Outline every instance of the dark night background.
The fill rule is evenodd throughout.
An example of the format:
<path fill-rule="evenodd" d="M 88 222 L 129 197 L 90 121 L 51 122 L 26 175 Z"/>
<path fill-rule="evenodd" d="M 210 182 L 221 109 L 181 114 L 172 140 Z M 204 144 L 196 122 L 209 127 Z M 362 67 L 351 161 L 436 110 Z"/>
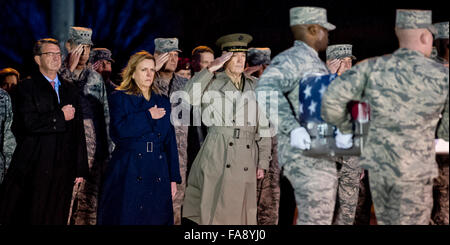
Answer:
<path fill-rule="evenodd" d="M 348 43 L 353 44 L 353 52 L 358 60 L 393 52 L 398 46 L 394 31 L 396 8 L 413 9 L 427 9 L 433 11 L 433 22 L 449 21 L 448 10 L 443 1 L 392 1 L 362 0 L 358 1 L 304 0 L 126 0 L 75 0 L 75 25 L 93 28 L 94 47 L 104 47 L 111 50 L 116 61 L 113 65 L 113 72 L 117 75 L 124 67 L 132 54 L 143 49 L 153 53 L 154 49 L 153 40 L 158 37 L 177 37 L 180 42 L 180 49 L 184 51 L 181 57 L 189 57 L 193 48 L 199 45 L 207 45 L 214 49 L 217 57 L 219 51 L 214 42 L 222 35 L 241 32 L 253 35 L 252 47 L 271 47 L 272 57 L 292 46 L 293 40 L 289 25 L 289 8 L 299 6 L 314 6 L 326 8 L 329 22 L 337 26 L 336 30 L 330 32 L 329 39 L 330 44 Z M 31 73 L 32 69 L 36 67 L 32 58 L 32 47 L 36 40 L 51 36 L 51 0 L 0 0 L 0 69 L 11 67 L 17 69 L 23 78 Z M 287 189 L 288 195 L 282 194 L 281 202 L 289 203 L 282 205 L 286 213 L 296 208 L 291 189 Z M 285 220 L 281 214 L 279 224 L 291 224 L 293 220 Z M 173 234 L 161 232 L 150 235 L 162 235 L 173 238 Z M 281 186 L 288 186 L 290 182 L 282 178 Z M 145 232 L 162 231 L 155 227 Z M 133 232 L 132 236 L 126 236 L 127 242 L 137 234 Z M 304 234 L 295 236 L 303 239 Z M 390 226 L 386 231 L 391 232 Z M 335 234 L 329 238 L 336 238 Z M 372 235 L 370 239 L 377 238 Z M 320 232 L 325 228 L 319 228 Z M 313 233 L 316 240 L 317 235 Z M 401 228 L 403 233 L 405 228 Z"/>
<path fill-rule="evenodd" d="M 214 42 L 222 35 L 239 32 L 251 34 L 254 39 L 249 45 L 255 47 L 271 47 L 273 56 L 292 46 L 293 40 L 289 26 L 289 8 L 297 6 L 314 6 L 327 8 L 328 21 L 338 27 L 329 36 L 330 44 L 349 43 L 354 44 L 353 51 L 358 60 L 393 52 L 398 46 L 394 32 L 395 12 L 396 8 L 428 9 L 433 11 L 433 22 L 448 21 L 447 9 L 441 1 L 424 1 L 420 3 L 385 1 L 347 1 L 255 0 L 229 0 L 225 1 L 211 0 L 131 0 L 127 1 L 111 0 L 75 0 L 75 25 L 93 28 L 93 37 L 94 47 L 105 47 L 111 49 L 116 62 L 113 66 L 113 72 L 118 73 L 125 66 L 128 59 L 133 53 L 143 49 L 153 53 L 154 49 L 154 37 L 179 37 L 183 57 L 189 57 L 193 48 L 199 45 L 207 45 L 213 48 L 218 55 L 219 51 Z M 37 39 L 51 36 L 51 0 L 0 0 L 0 69 L 7 67 L 16 68 L 23 77 L 30 73 L 33 66 L 32 54 L 32 46 Z"/>

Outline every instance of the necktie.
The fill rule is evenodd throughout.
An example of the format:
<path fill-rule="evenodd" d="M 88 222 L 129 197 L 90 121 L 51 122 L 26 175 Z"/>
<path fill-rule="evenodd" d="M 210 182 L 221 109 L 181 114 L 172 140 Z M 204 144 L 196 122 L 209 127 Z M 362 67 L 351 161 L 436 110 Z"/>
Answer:
<path fill-rule="evenodd" d="M 52 86 L 54 90 L 55 88 L 55 81 L 50 81 L 50 82 Z"/>

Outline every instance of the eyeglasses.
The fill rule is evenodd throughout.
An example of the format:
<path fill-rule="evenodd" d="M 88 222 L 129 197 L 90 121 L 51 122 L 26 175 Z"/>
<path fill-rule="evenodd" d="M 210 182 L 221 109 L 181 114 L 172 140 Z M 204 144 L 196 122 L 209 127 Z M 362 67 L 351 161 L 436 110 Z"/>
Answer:
<path fill-rule="evenodd" d="M 41 53 L 41 55 L 55 56 L 59 56 L 60 57 L 61 56 L 61 52 L 44 52 L 46 53 Z"/>

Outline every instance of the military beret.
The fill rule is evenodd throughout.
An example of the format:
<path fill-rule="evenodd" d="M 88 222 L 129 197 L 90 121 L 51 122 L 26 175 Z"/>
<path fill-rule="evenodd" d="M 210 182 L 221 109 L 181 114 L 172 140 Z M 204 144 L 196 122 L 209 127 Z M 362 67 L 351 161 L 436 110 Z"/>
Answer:
<path fill-rule="evenodd" d="M 189 58 L 183 58 L 179 57 L 178 60 L 176 71 L 183 70 L 190 70 L 191 68 L 191 62 Z"/>

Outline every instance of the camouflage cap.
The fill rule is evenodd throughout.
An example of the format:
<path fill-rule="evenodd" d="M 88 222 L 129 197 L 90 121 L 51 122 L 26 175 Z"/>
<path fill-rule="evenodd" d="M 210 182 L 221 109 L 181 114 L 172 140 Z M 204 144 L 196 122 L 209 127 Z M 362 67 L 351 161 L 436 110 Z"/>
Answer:
<path fill-rule="evenodd" d="M 449 39 L 449 22 L 447 21 L 448 22 L 443 22 L 435 23 L 434 26 L 436 28 L 437 32 L 436 36 L 435 34 L 435 39 Z"/>
<path fill-rule="evenodd" d="M 271 53 L 271 52 L 270 48 L 266 48 L 249 48 L 248 51 L 247 58 L 248 62 L 251 66 L 255 66 L 265 64 L 269 65 L 270 63 L 271 57 L 270 59 Z"/>
<path fill-rule="evenodd" d="M 335 29 L 336 27 L 332 24 L 327 21 L 327 14 L 326 9 L 317 7 L 295 7 L 290 9 L 290 26 L 306 24 L 317 24 L 325 28 L 330 31 Z"/>
<path fill-rule="evenodd" d="M 216 45 L 220 47 L 222 51 L 235 52 L 244 52 L 248 51 L 247 45 L 253 40 L 252 36 L 247 34 L 241 33 L 234 33 L 236 34 L 231 34 L 220 37 L 216 42 Z"/>
<path fill-rule="evenodd" d="M 92 35 L 92 29 L 83 27 L 77 27 L 73 26 L 69 28 L 69 31 L 68 40 L 72 40 L 74 43 L 78 44 L 82 44 L 93 45 L 93 43 L 91 39 Z"/>
<path fill-rule="evenodd" d="M 326 59 L 328 60 L 337 59 L 341 59 L 347 57 L 349 57 L 354 60 L 357 58 L 352 54 L 352 45 L 348 44 L 340 44 L 336 45 L 329 45 L 326 51 Z"/>
<path fill-rule="evenodd" d="M 436 35 L 436 28 L 432 24 L 432 10 L 417 10 L 401 9 L 397 9 L 396 16 L 396 27 L 400 29 L 420 29 L 424 28 L 428 29 L 432 34 Z"/>
<path fill-rule="evenodd" d="M 110 50 L 105 48 L 93 48 L 90 54 L 90 62 L 93 63 L 97 62 L 99 60 L 107 60 L 111 62 L 115 62 L 112 58 L 112 54 Z"/>
<path fill-rule="evenodd" d="M 178 39 L 176 38 L 157 38 L 154 40 L 155 48 L 155 52 L 163 53 L 175 51 L 179 52 L 183 52 L 182 51 L 178 49 Z"/>

